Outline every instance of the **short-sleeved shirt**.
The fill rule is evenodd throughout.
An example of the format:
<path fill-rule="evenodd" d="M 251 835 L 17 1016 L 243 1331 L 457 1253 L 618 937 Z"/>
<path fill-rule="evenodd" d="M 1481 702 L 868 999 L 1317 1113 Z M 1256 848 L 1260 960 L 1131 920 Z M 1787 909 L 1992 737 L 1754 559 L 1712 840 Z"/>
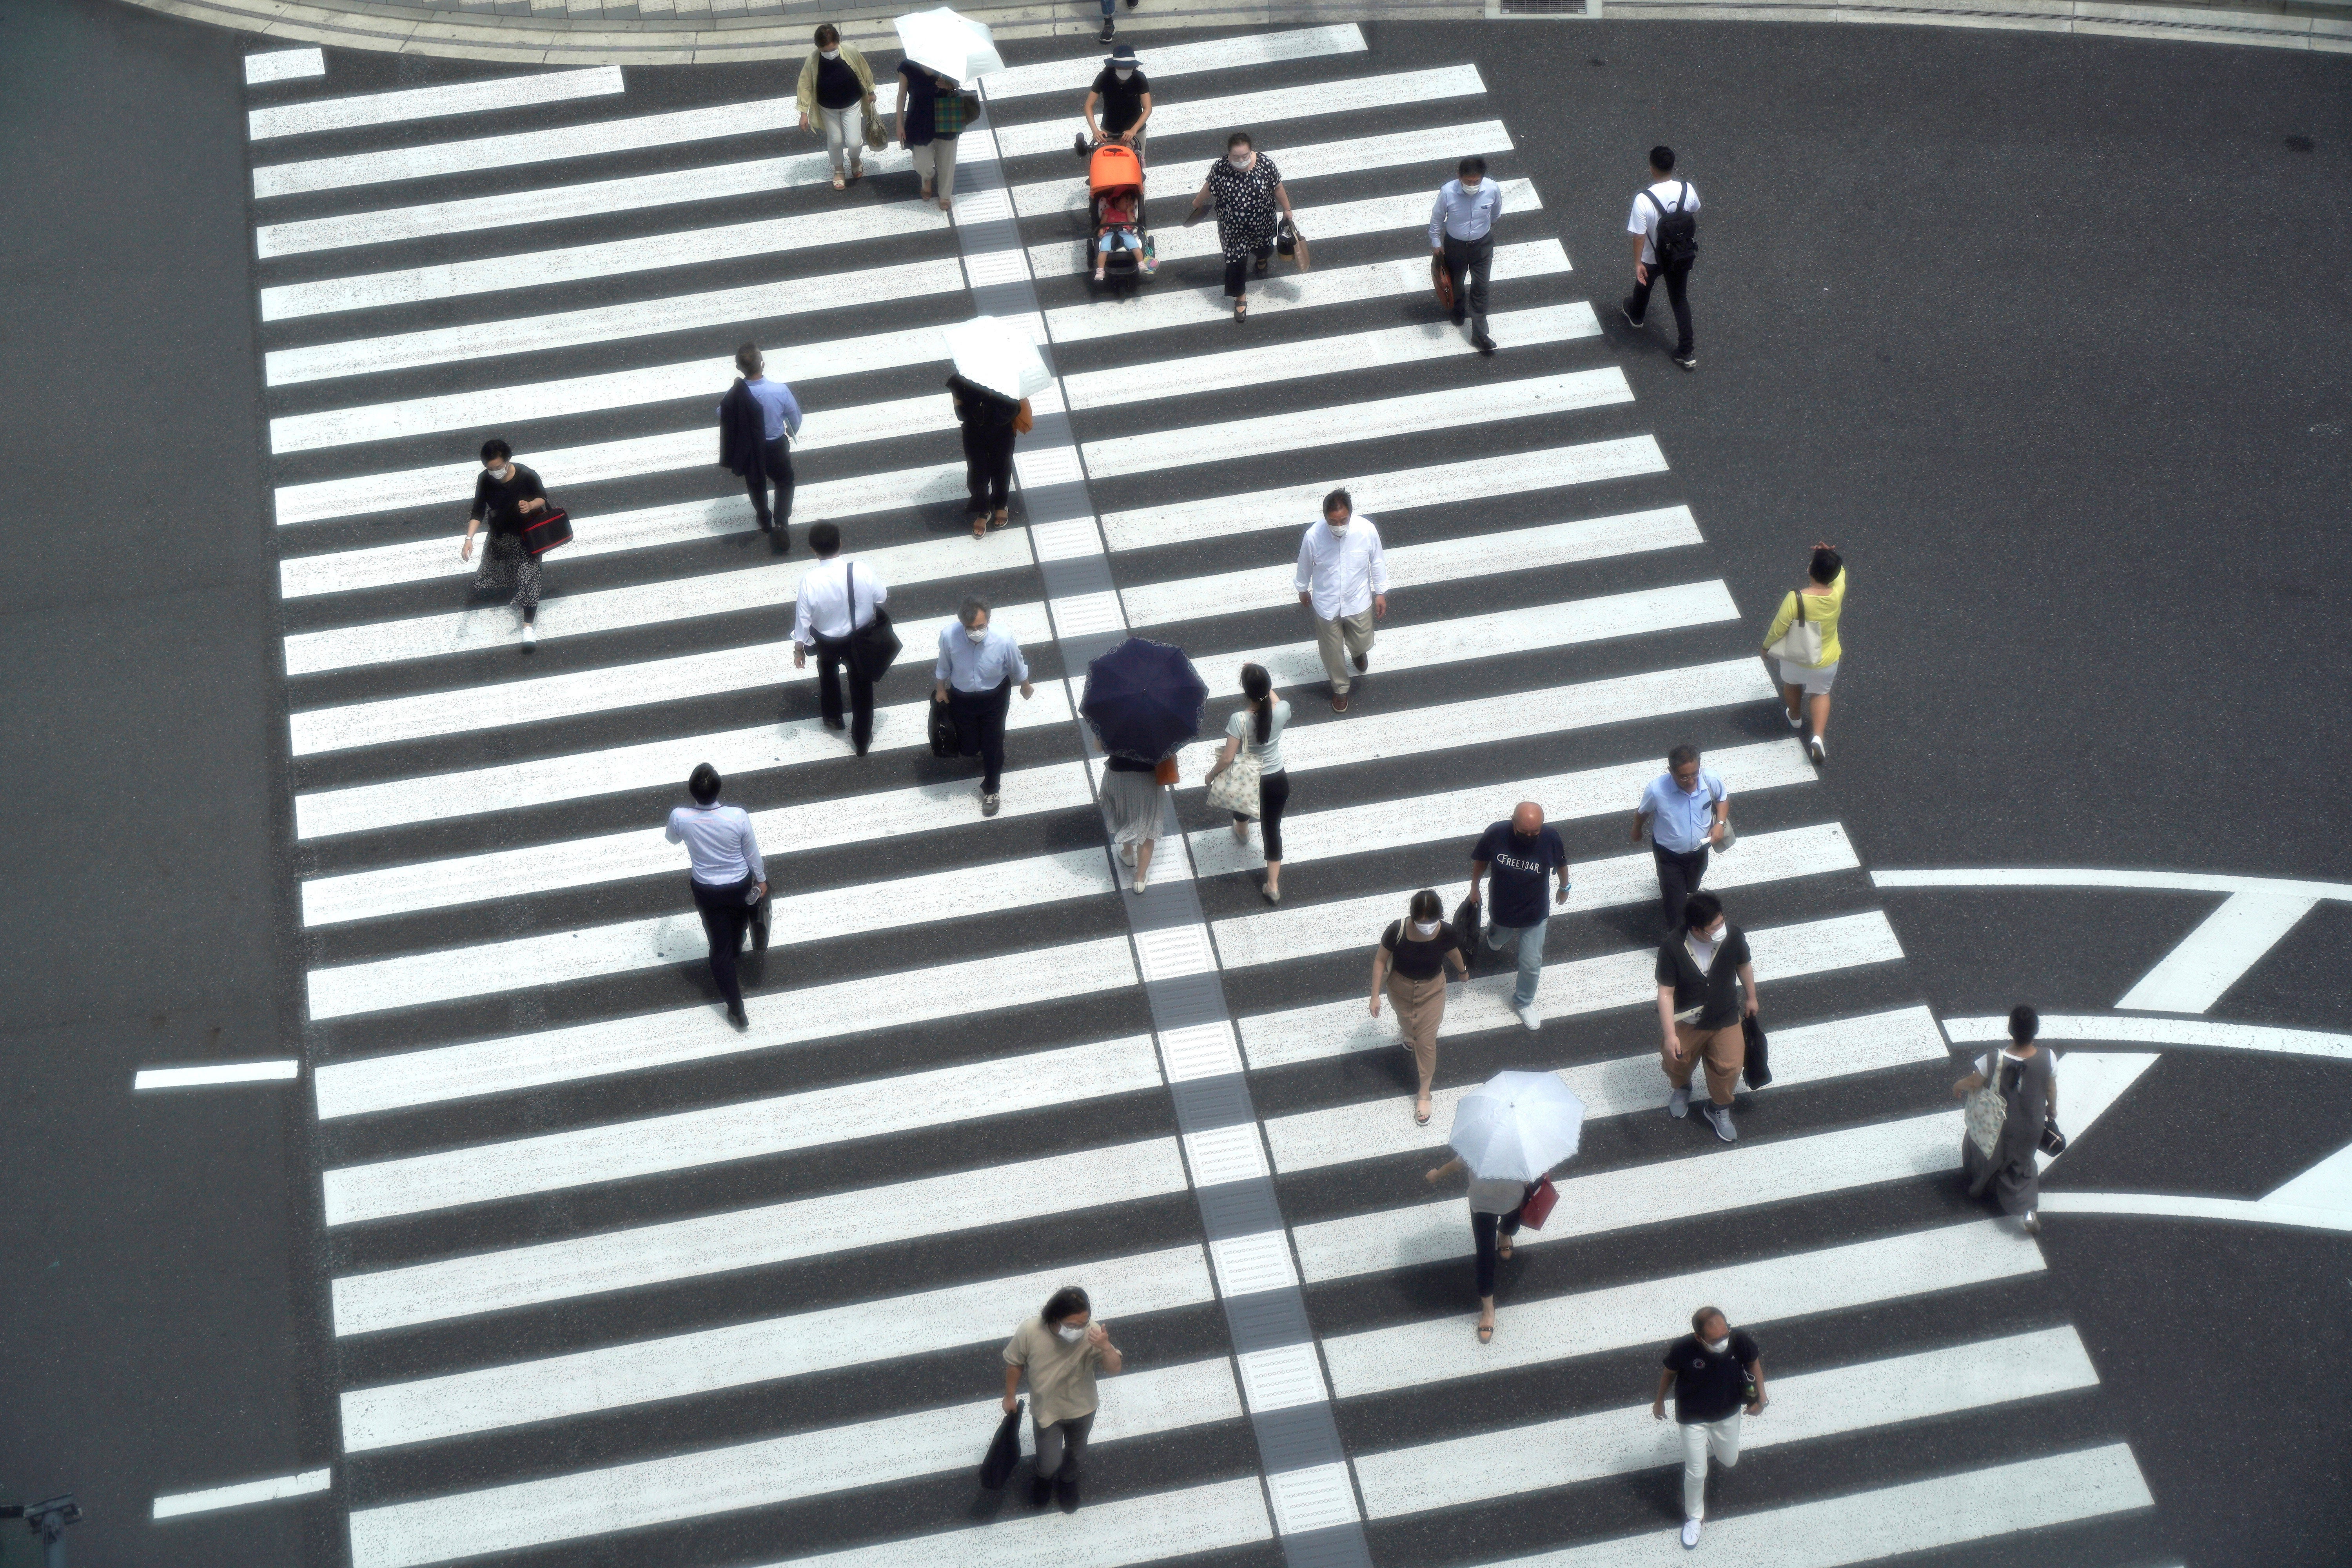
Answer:
<path fill-rule="evenodd" d="M 864 89 L 854 69 L 837 52 L 834 59 L 825 59 L 820 50 L 817 58 L 817 102 L 824 108 L 838 110 L 858 104 L 864 97 Z"/>
<path fill-rule="evenodd" d="M 1528 1184 L 1511 1178 L 1486 1179 L 1474 1177 L 1469 1183 L 1467 1202 L 1471 1212 L 1507 1215 L 1516 1212 L 1523 1205 L 1528 1194 Z"/>
<path fill-rule="evenodd" d="M 1520 842 L 1507 819 L 1489 826 L 1471 855 L 1474 860 L 1486 862 L 1490 868 L 1487 920 L 1494 925 L 1514 930 L 1529 928 L 1549 919 L 1548 876 L 1566 864 L 1564 845 L 1554 828 L 1548 825 L 1539 829 L 1532 843 Z"/>
<path fill-rule="evenodd" d="M 1703 966 L 1687 931 L 1662 944 L 1654 972 L 1656 984 L 1674 986 L 1676 1018 L 1703 1029 L 1724 1028 L 1738 1020 L 1741 1013 L 1737 971 L 1752 961 L 1745 932 L 1727 921 L 1724 931 Z"/>
<path fill-rule="evenodd" d="M 1391 922 L 1382 934 L 1381 945 L 1391 953 L 1393 972 L 1409 979 L 1426 980 L 1443 973 L 1444 955 L 1459 951 L 1459 942 L 1450 924 L 1441 921 L 1435 933 L 1426 940 L 1407 937 L 1403 921 Z"/>
<path fill-rule="evenodd" d="M 1701 209 L 1697 193 L 1685 182 L 1670 177 L 1649 187 L 1647 195 L 1637 192 L 1633 197 L 1627 232 L 1643 236 L 1642 262 L 1655 266 L 1657 259 L 1654 237 L 1662 206 L 1669 213 L 1679 210 L 1695 213 Z"/>
<path fill-rule="evenodd" d="M 1281 737 L 1291 716 L 1291 709 L 1286 700 L 1276 700 L 1270 718 L 1267 740 L 1262 744 L 1255 742 L 1255 712 L 1247 705 L 1229 717 L 1226 726 L 1226 735 L 1241 740 L 1258 763 L 1262 775 L 1285 771 Z"/>
<path fill-rule="evenodd" d="M 909 147 L 926 145 L 934 140 L 934 108 L 938 93 L 936 81 L 929 72 L 911 62 L 903 61 L 898 69 L 901 79 L 900 99 L 904 119 L 905 144 Z"/>
<path fill-rule="evenodd" d="M 1082 1336 L 1075 1344 L 1062 1340 L 1056 1330 L 1034 1316 L 1017 1326 L 1003 1351 L 1004 1362 L 1025 1370 L 1030 1394 L 1031 1414 L 1037 1426 L 1050 1426 L 1092 1414 L 1098 1405 L 1096 1374 L 1102 1354 Z"/>
<path fill-rule="evenodd" d="M 492 535 L 520 535 L 530 517 L 520 510 L 521 501 L 545 499 L 545 491 L 539 477 L 533 470 L 509 459 L 509 476 L 502 482 L 485 469 L 478 474 L 470 516 L 485 522 Z"/>
<path fill-rule="evenodd" d="M 1676 1421 L 1686 1426 L 1722 1420 L 1747 1403 L 1748 1367 L 1759 1360 L 1760 1353 L 1751 1336 L 1737 1328 L 1730 1331 L 1728 1349 L 1719 1354 L 1710 1351 L 1696 1334 L 1683 1336 L 1668 1348 L 1661 1364 L 1674 1371 Z"/>
<path fill-rule="evenodd" d="M 1727 799 L 1727 791 L 1719 774 L 1701 767 L 1696 791 L 1685 793 L 1669 772 L 1663 773 L 1647 786 L 1636 808 L 1639 815 L 1648 817 L 1654 847 L 1675 854 L 1690 853 L 1707 846 L 1714 819 L 1714 804 Z"/>
<path fill-rule="evenodd" d="M 1113 68 L 1107 67 L 1100 70 L 1093 82 L 1091 90 L 1101 99 L 1097 122 L 1106 133 L 1116 136 L 1130 128 L 1142 115 L 1141 100 L 1150 90 L 1147 75 L 1139 69 L 1133 70 L 1126 82 L 1119 81 Z"/>

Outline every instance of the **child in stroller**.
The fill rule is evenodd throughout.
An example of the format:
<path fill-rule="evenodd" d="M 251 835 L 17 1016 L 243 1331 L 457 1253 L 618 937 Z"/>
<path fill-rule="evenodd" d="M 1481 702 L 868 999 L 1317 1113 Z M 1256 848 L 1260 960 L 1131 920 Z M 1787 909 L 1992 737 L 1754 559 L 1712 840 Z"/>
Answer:
<path fill-rule="evenodd" d="M 1090 153 L 1088 178 L 1091 217 L 1089 248 L 1094 254 L 1093 277 L 1098 282 L 1105 279 L 1109 262 L 1124 253 L 1141 275 L 1149 278 L 1156 268 L 1155 249 L 1146 226 L 1142 164 L 1130 147 L 1109 142 L 1095 147 Z"/>
<path fill-rule="evenodd" d="M 1138 226 L 1140 205 L 1139 194 L 1130 186 L 1106 194 L 1098 205 L 1097 234 L 1097 255 L 1094 276 L 1097 281 L 1104 281 L 1108 256 L 1116 249 L 1134 251 L 1139 258 L 1143 243 Z"/>

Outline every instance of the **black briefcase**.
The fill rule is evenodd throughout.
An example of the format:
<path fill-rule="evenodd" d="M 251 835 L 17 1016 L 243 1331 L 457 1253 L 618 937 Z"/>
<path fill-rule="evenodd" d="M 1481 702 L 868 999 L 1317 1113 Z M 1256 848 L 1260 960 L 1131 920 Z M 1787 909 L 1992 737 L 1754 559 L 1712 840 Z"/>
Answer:
<path fill-rule="evenodd" d="M 1758 1016 L 1750 1014 L 1744 1016 L 1743 1028 L 1745 1039 L 1744 1074 L 1748 1086 L 1752 1089 L 1759 1089 L 1769 1084 L 1772 1077 L 1769 1064 L 1768 1038 Z"/>
<path fill-rule="evenodd" d="M 934 700 L 929 705 L 929 744 L 933 756 L 944 759 L 956 757 L 960 752 L 960 739 L 951 702 Z"/>
<path fill-rule="evenodd" d="M 1455 910 L 1451 922 L 1466 971 L 1475 973 L 1483 950 L 1481 905 L 1466 898 Z"/>
<path fill-rule="evenodd" d="M 980 1485 L 989 1489 L 1002 1489 L 1007 1483 L 1019 1458 L 1020 1447 L 1018 1427 L 1024 1401 L 1016 1401 L 1014 1410 L 1004 1415 L 987 1450 L 979 1475 Z"/>

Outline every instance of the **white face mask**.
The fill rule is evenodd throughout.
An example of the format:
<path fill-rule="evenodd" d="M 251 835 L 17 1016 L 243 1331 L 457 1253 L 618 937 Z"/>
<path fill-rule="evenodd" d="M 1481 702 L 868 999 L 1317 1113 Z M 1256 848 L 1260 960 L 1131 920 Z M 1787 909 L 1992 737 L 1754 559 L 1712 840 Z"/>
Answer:
<path fill-rule="evenodd" d="M 1727 1351 L 1731 1342 L 1729 1338 L 1727 1336 L 1721 1339 L 1706 1342 L 1706 1348 L 1711 1353 L 1721 1354 Z"/>
<path fill-rule="evenodd" d="M 1253 155 L 1249 151 L 1228 153 L 1228 163 L 1236 169 L 1245 169 L 1249 164 Z"/>
<path fill-rule="evenodd" d="M 1134 73 L 1131 68 L 1114 68 L 1115 79 L 1122 82 L 1130 79 Z"/>
<path fill-rule="evenodd" d="M 1327 526 L 1335 536 L 1344 536 L 1349 525 L 1349 520 L 1333 521 L 1327 518 Z"/>
<path fill-rule="evenodd" d="M 820 50 L 822 58 L 829 61 L 839 59 L 840 52 L 837 48 Z"/>
<path fill-rule="evenodd" d="M 1697 934 L 1697 940 L 1709 944 L 1718 942 L 1725 931 L 1725 922 L 1718 921 L 1712 929 Z"/>
<path fill-rule="evenodd" d="M 1076 1343 L 1083 1338 L 1086 1331 L 1080 1327 L 1065 1325 L 1058 1328 L 1057 1332 L 1062 1340 L 1066 1342 Z"/>
<path fill-rule="evenodd" d="M 514 469 L 509 466 L 487 469 L 492 478 L 499 482 L 504 482 L 511 478 Z"/>
<path fill-rule="evenodd" d="M 966 635 L 970 641 L 976 645 L 984 643 L 988 634 L 984 627 L 980 628 L 967 628 Z"/>
<path fill-rule="evenodd" d="M 1419 935 L 1425 938 L 1434 935 L 1439 929 L 1442 922 L 1437 921 L 1416 921 L 1412 922 L 1414 931 Z"/>

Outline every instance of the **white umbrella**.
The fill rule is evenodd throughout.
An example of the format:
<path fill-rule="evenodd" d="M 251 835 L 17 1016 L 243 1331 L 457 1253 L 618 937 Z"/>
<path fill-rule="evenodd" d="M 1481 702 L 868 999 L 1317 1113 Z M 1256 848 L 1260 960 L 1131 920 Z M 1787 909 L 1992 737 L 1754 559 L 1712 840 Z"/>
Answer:
<path fill-rule="evenodd" d="M 1458 1103 L 1448 1142 L 1480 1179 L 1533 1182 L 1577 1152 L 1586 1106 L 1555 1074 L 1506 1071 L 1468 1093 Z"/>
<path fill-rule="evenodd" d="M 1054 379 L 1034 342 L 1019 325 L 1003 319 L 984 316 L 942 328 L 957 374 L 982 387 L 1013 400 L 1026 398 L 1047 387 Z"/>
<path fill-rule="evenodd" d="M 907 58 L 968 86 L 979 77 L 1005 68 L 989 26 L 945 6 L 899 16 L 894 22 Z"/>

